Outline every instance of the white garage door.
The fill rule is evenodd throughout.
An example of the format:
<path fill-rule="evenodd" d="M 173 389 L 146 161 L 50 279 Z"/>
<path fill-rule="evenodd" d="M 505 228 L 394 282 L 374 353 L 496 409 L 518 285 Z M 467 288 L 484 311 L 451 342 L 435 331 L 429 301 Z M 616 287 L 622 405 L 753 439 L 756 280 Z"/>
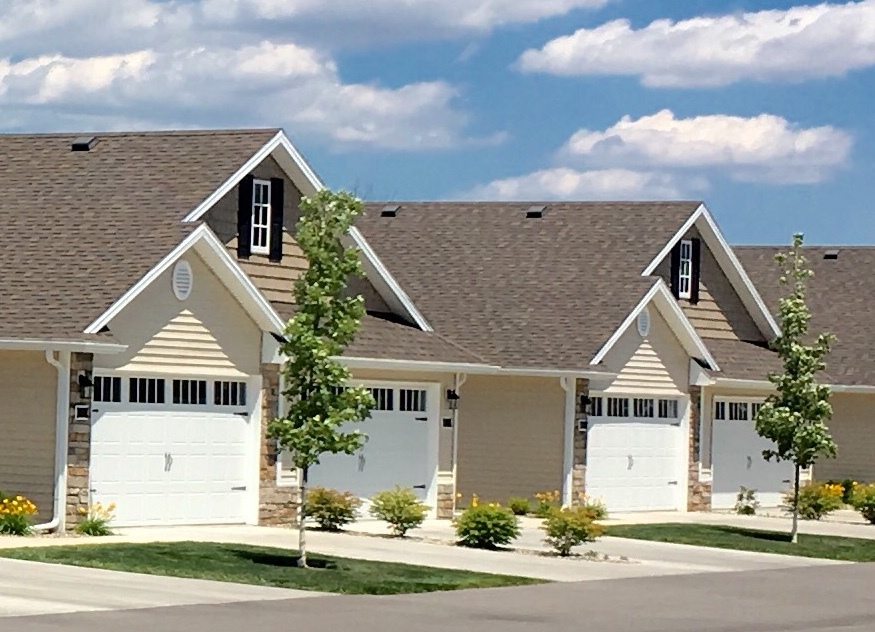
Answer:
<path fill-rule="evenodd" d="M 766 462 L 762 455 L 764 450 L 772 448 L 775 444 L 757 435 L 754 420 L 758 404 L 754 402 L 728 401 L 715 403 L 715 415 L 712 444 L 713 448 L 713 487 L 712 506 L 716 509 L 734 509 L 740 487 L 757 490 L 757 500 L 765 507 L 778 507 L 782 502 L 783 493 L 789 488 L 793 475 L 793 465 L 787 462 Z"/>
<path fill-rule="evenodd" d="M 350 426 L 364 432 L 368 438 L 362 450 L 354 455 L 325 455 L 309 475 L 309 485 L 351 492 L 366 501 L 378 492 L 391 489 L 398 485 L 414 489 L 418 496 L 433 508 L 436 501 L 438 411 L 439 405 L 438 396 L 439 390 L 428 385 L 390 385 L 370 388 L 378 405 L 370 418 L 360 424 Z"/>
<path fill-rule="evenodd" d="M 685 443 L 678 415 L 679 401 L 606 397 L 596 405 L 604 415 L 590 417 L 587 438 L 586 493 L 588 497 L 602 499 L 610 512 L 676 510 L 683 504 L 685 479 L 683 473 Z"/>
<path fill-rule="evenodd" d="M 116 526 L 242 523 L 246 521 L 249 475 L 253 470 L 250 447 L 252 408 L 246 382 L 220 380 L 123 377 L 95 377 L 94 402 L 92 417 L 92 449 L 91 482 L 93 502 L 116 503 Z"/>

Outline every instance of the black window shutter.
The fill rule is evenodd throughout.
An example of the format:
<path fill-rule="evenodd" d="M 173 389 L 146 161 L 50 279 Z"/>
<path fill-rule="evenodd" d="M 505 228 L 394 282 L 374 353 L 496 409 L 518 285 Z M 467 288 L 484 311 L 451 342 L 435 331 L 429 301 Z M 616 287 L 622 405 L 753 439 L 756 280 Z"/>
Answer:
<path fill-rule="evenodd" d="M 695 238 L 691 240 L 692 249 L 691 276 L 690 299 L 691 304 L 696 304 L 699 300 L 700 276 L 701 240 Z"/>
<path fill-rule="evenodd" d="M 674 246 L 671 252 L 670 277 L 670 284 L 671 292 L 676 299 L 679 297 L 679 283 L 680 261 L 680 242 Z"/>
<path fill-rule="evenodd" d="M 253 192 L 254 176 L 248 175 L 241 180 L 238 189 L 238 215 L 237 219 L 238 231 L 237 257 L 241 259 L 249 258 L 251 254 L 252 228 Z"/>
<path fill-rule="evenodd" d="M 269 260 L 273 262 L 280 262 L 282 259 L 282 252 L 284 224 L 284 180 L 281 178 L 271 178 L 270 223 L 270 239 Z"/>

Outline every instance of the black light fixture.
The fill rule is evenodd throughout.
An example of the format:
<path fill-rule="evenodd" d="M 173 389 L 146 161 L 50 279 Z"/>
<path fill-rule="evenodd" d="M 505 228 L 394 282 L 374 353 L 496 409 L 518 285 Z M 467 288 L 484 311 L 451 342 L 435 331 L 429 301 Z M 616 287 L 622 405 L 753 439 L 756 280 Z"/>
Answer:
<path fill-rule="evenodd" d="M 588 395 L 580 395 L 580 408 L 583 410 L 588 410 L 590 404 L 592 400 Z"/>
<path fill-rule="evenodd" d="M 446 394 L 448 409 L 452 411 L 457 410 L 460 397 L 455 390 L 448 389 Z"/>
<path fill-rule="evenodd" d="M 84 399 L 91 399 L 93 388 L 93 383 L 90 372 L 84 371 L 80 371 L 77 378 L 80 397 Z"/>

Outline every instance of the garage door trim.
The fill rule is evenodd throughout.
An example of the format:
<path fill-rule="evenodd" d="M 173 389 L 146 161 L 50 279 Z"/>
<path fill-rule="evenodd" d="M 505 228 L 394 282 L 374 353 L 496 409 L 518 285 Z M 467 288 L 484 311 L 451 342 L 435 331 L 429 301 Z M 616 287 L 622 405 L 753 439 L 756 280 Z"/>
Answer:
<path fill-rule="evenodd" d="M 116 377 L 121 378 L 122 388 L 121 402 L 92 401 L 91 426 L 97 417 L 96 410 L 120 411 L 124 410 L 141 411 L 151 409 L 155 405 L 132 403 L 128 402 L 128 378 L 152 378 L 165 380 L 167 397 L 164 406 L 166 411 L 200 410 L 206 412 L 230 412 L 231 407 L 220 408 L 213 403 L 213 382 L 218 381 L 245 382 L 247 388 L 246 407 L 248 413 L 244 449 L 246 480 L 246 489 L 244 493 L 244 519 L 246 524 L 257 525 L 259 519 L 260 497 L 260 468 L 259 457 L 261 452 L 262 408 L 263 401 L 262 386 L 262 377 L 258 375 L 246 376 L 238 373 L 222 375 L 218 374 L 174 373 L 139 371 L 116 371 L 93 369 L 93 380 L 102 377 L 112 378 Z M 173 379 L 190 380 L 207 380 L 207 405 L 172 404 L 172 383 Z M 89 489 L 94 488 L 93 465 L 89 470 Z M 94 440 L 92 435 L 92 452 L 94 448 Z"/>

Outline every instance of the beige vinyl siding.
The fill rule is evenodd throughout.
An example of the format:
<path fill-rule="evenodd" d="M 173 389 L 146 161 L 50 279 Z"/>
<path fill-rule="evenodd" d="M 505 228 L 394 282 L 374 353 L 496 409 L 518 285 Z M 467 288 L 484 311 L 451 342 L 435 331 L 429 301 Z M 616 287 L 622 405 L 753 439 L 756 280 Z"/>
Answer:
<path fill-rule="evenodd" d="M 646 338 L 641 337 L 634 322 L 623 334 L 604 360 L 604 364 L 612 371 L 620 374 L 602 391 L 607 392 L 662 394 L 675 395 L 688 392 L 689 371 L 689 358 L 667 323 L 652 303 L 649 307 L 651 319 L 650 334 Z"/>
<path fill-rule="evenodd" d="M 0 490 L 11 495 L 21 494 L 33 500 L 39 511 L 37 518 L 41 523 L 53 518 L 54 471 L 58 374 L 56 369 L 47 363 L 43 352 L 23 352 L 3 351 L 0 355 L 0 423 Z"/>
<path fill-rule="evenodd" d="M 470 375 L 460 391 L 459 416 L 459 461 L 457 471 L 457 491 L 463 495 L 461 505 L 468 505 L 473 493 L 486 501 L 506 502 L 512 496 L 530 497 L 537 492 L 561 490 L 563 481 L 563 459 L 565 395 L 558 378 L 538 378 Z"/>
<path fill-rule="evenodd" d="M 864 394 L 837 393 L 832 395 L 833 416 L 828 426 L 838 447 L 837 459 L 822 459 L 813 466 L 815 480 L 839 480 L 850 479 L 862 482 L 875 482 L 875 395 Z"/>
<path fill-rule="evenodd" d="M 193 290 L 187 301 L 179 301 L 173 293 L 171 283 L 173 266 L 156 280 L 110 323 L 110 330 L 118 341 L 129 346 L 127 351 L 118 355 L 95 355 L 95 368 L 144 373 L 240 376 L 259 374 L 261 354 L 261 331 L 242 307 L 198 255 L 191 250 L 184 258 L 190 262 L 193 273 Z"/>
<path fill-rule="evenodd" d="M 701 239 L 700 294 L 698 303 L 692 304 L 687 299 L 678 299 L 682 309 L 701 337 L 705 338 L 734 339 L 749 341 L 762 341 L 764 338 L 709 248 L 696 229 L 692 229 L 684 238 L 689 239 Z M 657 268 L 656 274 L 664 279 L 670 286 L 670 255 Z"/>

